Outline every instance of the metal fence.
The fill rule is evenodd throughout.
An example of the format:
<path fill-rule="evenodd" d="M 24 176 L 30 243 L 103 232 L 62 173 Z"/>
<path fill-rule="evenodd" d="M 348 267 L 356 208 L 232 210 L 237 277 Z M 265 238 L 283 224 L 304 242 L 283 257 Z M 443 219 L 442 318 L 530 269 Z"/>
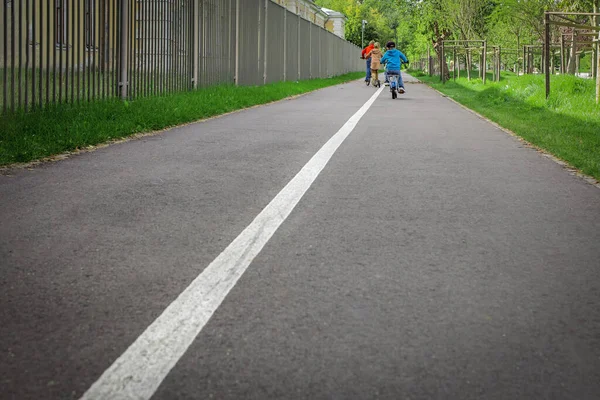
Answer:
<path fill-rule="evenodd" d="M 364 64 L 359 58 L 359 48 L 268 0 L 3 0 L 0 9 L 0 56 L 1 114 L 21 109 L 26 111 L 58 103 L 76 103 L 116 97 L 131 99 L 159 95 L 219 84 L 257 85 L 279 81 L 328 77 L 362 69 Z"/>

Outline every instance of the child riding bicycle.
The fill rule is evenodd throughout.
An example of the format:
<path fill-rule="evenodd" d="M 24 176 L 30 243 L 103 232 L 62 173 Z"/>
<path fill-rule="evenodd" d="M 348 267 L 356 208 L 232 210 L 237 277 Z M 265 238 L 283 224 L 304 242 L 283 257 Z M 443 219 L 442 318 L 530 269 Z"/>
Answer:
<path fill-rule="evenodd" d="M 400 71 L 402 63 L 408 63 L 408 59 L 401 51 L 397 50 L 395 42 L 391 41 L 386 44 L 387 51 L 381 60 L 381 64 L 386 64 L 386 84 L 388 81 L 388 76 L 393 75 L 398 76 L 398 92 L 401 94 L 405 93 L 404 82 L 403 84 L 402 76 Z"/>
<path fill-rule="evenodd" d="M 379 42 L 375 42 L 372 50 L 366 56 L 371 58 L 371 73 L 372 77 L 371 80 L 371 84 L 375 87 L 379 87 L 380 85 L 379 79 L 378 72 L 381 66 L 380 62 L 382 55 L 383 55 L 381 51 Z"/>

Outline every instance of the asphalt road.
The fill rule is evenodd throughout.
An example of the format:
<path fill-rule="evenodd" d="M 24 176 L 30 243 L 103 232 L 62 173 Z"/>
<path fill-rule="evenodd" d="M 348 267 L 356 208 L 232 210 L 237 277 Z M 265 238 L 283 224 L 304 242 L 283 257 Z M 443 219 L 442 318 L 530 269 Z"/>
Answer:
<path fill-rule="evenodd" d="M 260 252 L 155 392 L 152 399 L 371 399 L 600 399 L 600 191 L 534 150 L 421 84 L 408 84 L 408 92 L 395 102 L 384 90 L 330 160 L 291 213 Z M 79 399 L 205 268 L 240 234 L 317 152 L 374 94 L 374 89 L 354 82 L 173 130 L 0 177 L 0 399 Z"/>

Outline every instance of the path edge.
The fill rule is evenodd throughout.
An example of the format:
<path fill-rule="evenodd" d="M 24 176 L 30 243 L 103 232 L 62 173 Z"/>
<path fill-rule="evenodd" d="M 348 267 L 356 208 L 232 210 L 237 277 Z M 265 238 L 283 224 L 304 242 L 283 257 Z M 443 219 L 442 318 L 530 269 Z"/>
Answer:
<path fill-rule="evenodd" d="M 181 128 L 196 124 L 204 123 L 209 121 L 245 111 L 299 98 L 314 93 L 330 88 L 351 83 L 363 79 L 357 79 L 342 83 L 321 88 L 276 100 L 243 108 L 181 124 L 174 125 L 169 127 L 158 130 L 140 133 L 136 133 L 123 138 L 116 139 L 70 151 L 65 152 L 24 163 L 17 163 L 0 166 L 0 176 L 9 177 L 18 171 L 25 170 L 31 170 L 72 158 L 79 155 L 94 152 L 111 146 L 160 135 L 175 129 Z"/>
<path fill-rule="evenodd" d="M 419 82 L 424 84 L 427 87 L 441 95 L 443 97 L 447 99 L 492 125 L 525 145 L 529 148 L 536 150 L 540 154 L 558 164 L 572 176 L 574 176 L 599 189 L 600 189 L 600 181 L 593 177 L 583 173 L 578 169 L 570 164 L 566 161 L 559 158 L 548 151 L 528 141 L 509 129 L 502 126 L 474 110 L 462 104 L 456 100 L 431 86 L 419 80 Z M 418 80 L 418 78 L 412 78 Z"/>

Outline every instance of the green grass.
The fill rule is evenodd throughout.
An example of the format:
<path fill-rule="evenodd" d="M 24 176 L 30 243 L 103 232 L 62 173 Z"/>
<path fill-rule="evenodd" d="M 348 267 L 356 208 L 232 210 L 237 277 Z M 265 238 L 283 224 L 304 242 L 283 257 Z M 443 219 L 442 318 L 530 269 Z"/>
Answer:
<path fill-rule="evenodd" d="M 79 105 L 67 105 L 53 106 L 30 113 L 19 112 L 0 116 L 0 165 L 27 162 L 129 136 L 134 134 L 154 131 L 277 100 L 364 77 L 364 72 L 357 72 L 326 79 L 316 79 L 297 82 L 281 82 L 263 86 L 243 87 L 224 85 L 160 97 L 150 97 L 128 102 L 116 100 L 101 101 Z"/>
<path fill-rule="evenodd" d="M 488 81 L 485 86 L 480 79 L 473 79 L 469 82 L 466 78 L 441 84 L 438 77 L 430 77 L 424 74 L 417 74 L 421 80 L 453 99 L 515 133 L 529 142 L 567 162 L 579 170 L 600 180 L 600 106 L 595 104 L 595 82 L 568 75 L 551 76 L 551 93 L 549 99 L 545 98 L 545 77 L 541 75 L 531 75 L 517 76 L 513 73 L 503 72 L 500 82 L 491 82 L 491 74 L 488 74 Z"/>

